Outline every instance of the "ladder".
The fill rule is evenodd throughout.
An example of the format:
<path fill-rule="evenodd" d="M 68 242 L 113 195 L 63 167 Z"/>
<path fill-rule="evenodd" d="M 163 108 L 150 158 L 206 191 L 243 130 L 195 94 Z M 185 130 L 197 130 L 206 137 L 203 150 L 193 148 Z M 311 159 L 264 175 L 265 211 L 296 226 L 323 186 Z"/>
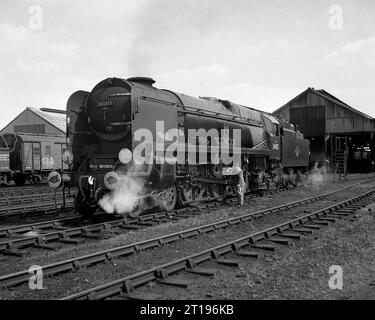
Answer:
<path fill-rule="evenodd" d="M 335 155 L 335 162 L 334 169 L 335 167 L 334 174 L 334 178 L 336 181 L 336 175 L 338 175 L 339 180 L 344 179 L 342 180 L 347 180 L 347 168 L 348 152 L 345 150 L 336 151 L 334 157 Z"/>

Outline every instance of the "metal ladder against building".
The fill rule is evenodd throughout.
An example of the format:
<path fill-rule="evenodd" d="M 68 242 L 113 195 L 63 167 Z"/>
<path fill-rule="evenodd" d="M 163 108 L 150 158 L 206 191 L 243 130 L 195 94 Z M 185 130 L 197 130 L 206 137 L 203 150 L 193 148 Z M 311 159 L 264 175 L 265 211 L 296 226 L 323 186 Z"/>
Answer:
<path fill-rule="evenodd" d="M 348 152 L 345 150 L 335 151 L 335 162 L 334 179 L 336 179 L 336 175 L 338 175 L 339 180 L 343 179 L 347 180 L 347 168 Z"/>

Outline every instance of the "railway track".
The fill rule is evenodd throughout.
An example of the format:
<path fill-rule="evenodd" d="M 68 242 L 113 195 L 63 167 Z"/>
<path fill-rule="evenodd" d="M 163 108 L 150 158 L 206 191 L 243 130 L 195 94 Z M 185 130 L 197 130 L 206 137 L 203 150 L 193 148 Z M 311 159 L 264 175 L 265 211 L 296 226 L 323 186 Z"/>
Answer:
<path fill-rule="evenodd" d="M 24 217 L 30 214 L 47 214 L 56 213 L 63 209 L 63 201 L 62 197 L 56 199 L 56 204 L 54 198 L 47 200 L 42 202 L 40 201 L 23 204 L 8 206 L 0 209 L 0 219 L 5 219 L 11 217 L 21 216 Z M 65 209 L 73 208 L 75 202 L 71 199 L 67 199 Z"/>
<path fill-rule="evenodd" d="M 250 221 L 263 216 L 283 211 L 313 203 L 318 200 L 350 188 L 355 185 L 351 185 L 344 188 L 327 193 L 274 207 L 224 220 L 182 231 L 175 233 L 162 236 L 156 239 L 151 239 L 91 254 L 47 265 L 43 267 L 44 275 L 49 276 L 74 270 L 84 266 L 92 265 L 104 261 L 108 261 L 117 257 L 132 255 L 140 251 L 161 246 L 168 243 L 217 230 Z M 12 240 L 0 243 L 0 251 L 10 254 L 14 253 L 15 249 L 27 246 L 39 247 L 43 248 L 48 247 L 48 243 L 47 239 L 71 239 L 73 235 L 93 236 L 92 231 L 93 226 L 88 226 L 72 230 L 67 233 L 66 230 L 58 232 L 54 232 L 45 238 L 40 236 L 23 239 Z M 22 271 L 0 277 L 0 286 L 8 287 L 18 285 L 28 281 L 29 277 L 28 271 Z M 113 221 L 95 225 L 100 230 L 106 227 L 108 228 L 114 225 L 124 228 L 133 227 L 131 222 L 123 220 L 121 221 Z M 156 218 L 159 222 L 162 217 L 160 213 L 138 217 L 143 220 L 141 221 L 132 219 L 134 224 L 140 223 L 144 226 L 150 219 L 152 225 Z M 177 213 L 167 213 L 178 219 L 187 217 L 185 208 L 185 213 L 182 213 L 180 218 Z M 201 210 L 198 208 L 188 208 L 190 211 L 195 209 L 195 212 L 189 212 L 195 215 Z"/>
<path fill-rule="evenodd" d="M 63 229 L 67 224 L 77 222 L 81 222 L 85 221 L 85 217 L 74 215 L 68 217 L 33 223 L 13 226 L 2 228 L 0 228 L 0 240 L 3 240 L 5 238 L 19 237 L 26 233 L 31 231 L 36 232 L 47 232 L 54 229 Z M 95 219 L 97 215 L 96 214 Z"/>
<path fill-rule="evenodd" d="M 12 226 L 0 229 L 0 254 L 19 257 L 24 256 L 27 252 L 18 250 L 30 247 L 55 250 L 49 245 L 53 242 L 65 244 L 82 244 L 85 239 L 95 239 L 99 240 L 103 239 L 103 233 L 117 229 L 124 230 L 138 230 L 142 228 L 153 226 L 160 223 L 187 218 L 201 214 L 201 210 L 207 210 L 224 205 L 222 202 L 210 202 L 191 207 L 184 208 L 168 212 L 164 211 L 143 215 L 136 218 L 122 217 L 105 221 L 98 223 L 87 224 L 85 217 L 68 217 L 46 221 L 17 226 Z M 353 186 L 349 186 L 342 189 L 327 193 L 317 197 L 312 197 L 300 202 L 296 202 L 296 206 L 306 203 L 315 201 L 350 188 Z M 232 204 L 238 200 L 235 198 L 225 200 L 225 204 Z M 72 226 L 68 226 L 65 224 L 76 221 L 78 225 L 84 223 L 84 225 Z M 266 193 L 270 195 L 281 192 L 283 190 L 273 190 Z M 253 194 L 248 194 L 247 199 L 258 196 Z M 34 232 L 34 235 L 23 235 L 28 232 Z M 294 206 L 293 202 L 286 207 Z"/>
<path fill-rule="evenodd" d="M 70 217 L 18 226 L 13 226 L 0 229 L 0 254 L 7 255 L 22 256 L 26 253 L 18 250 L 19 248 L 34 247 L 45 249 L 54 249 L 47 245 L 52 242 L 56 242 L 70 244 L 79 244 L 83 242 L 85 238 L 102 240 L 102 233 L 117 228 L 129 230 L 136 230 L 160 223 L 178 219 L 185 218 L 195 215 L 201 210 L 221 206 L 222 202 L 211 202 L 209 203 L 201 204 L 194 207 L 185 208 L 168 212 L 164 211 L 143 215 L 136 218 L 123 217 L 116 219 L 93 224 L 71 227 L 64 226 L 64 223 L 71 222 L 78 219 L 81 222 L 86 220 L 82 217 Z M 29 231 L 33 231 L 39 234 L 34 236 L 25 236 L 21 234 Z M 229 199 L 224 203 L 229 204 L 238 200 L 234 199 Z M 280 192 L 279 190 L 275 190 L 272 194 Z"/>
<path fill-rule="evenodd" d="M 0 197 L 10 197 L 15 196 L 28 195 L 38 193 L 43 193 L 45 194 L 54 193 L 54 190 L 47 186 L 28 186 L 26 187 L 18 187 L 0 188 Z"/>
<path fill-rule="evenodd" d="M 7 206 L 11 206 L 27 204 L 42 202 L 54 201 L 55 197 L 54 193 L 39 193 L 37 194 L 26 195 L 7 197 L 2 197 L 0 200 L 0 207 Z M 55 195 L 57 200 L 62 200 L 63 196 L 63 192 L 59 192 Z"/>
<path fill-rule="evenodd" d="M 102 299 L 114 297 L 129 299 L 158 299 L 163 297 L 152 292 L 156 289 L 155 286 L 147 287 L 147 291 L 140 290 L 152 282 L 158 285 L 188 288 L 191 282 L 183 278 L 183 274 L 190 273 L 202 276 L 214 276 L 220 266 L 239 267 L 241 259 L 252 259 L 257 258 L 265 251 L 274 252 L 278 245 L 288 245 L 292 241 L 300 240 L 302 236 L 310 234 L 319 229 L 353 213 L 374 201 L 375 188 L 365 193 L 305 215 L 247 235 L 205 250 L 153 268 L 145 271 L 139 272 L 111 282 L 62 298 L 62 300 L 91 299 Z M 200 230 L 188 230 L 173 237 L 184 238 L 199 236 Z M 154 239 L 154 246 L 160 246 L 166 238 Z M 215 264 L 215 269 L 204 267 L 206 263 Z M 110 254 L 108 259 L 116 257 Z M 217 224 L 216 229 L 223 227 Z M 242 216 L 239 221 L 244 221 Z M 225 224 L 229 223 L 228 219 Z M 178 278 L 174 277 L 179 274 Z"/>
<path fill-rule="evenodd" d="M 41 187 L 16 187 L 11 190 L 0 191 L 0 219 L 3 220 L 12 217 L 21 216 L 25 217 L 27 214 L 36 213 L 41 214 L 54 213 L 59 211 L 63 204 L 63 194 L 62 190 L 58 190 L 55 194 L 55 190 L 48 187 L 45 188 Z M 73 201 L 74 189 L 65 192 L 66 206 L 68 208 L 73 208 Z"/>

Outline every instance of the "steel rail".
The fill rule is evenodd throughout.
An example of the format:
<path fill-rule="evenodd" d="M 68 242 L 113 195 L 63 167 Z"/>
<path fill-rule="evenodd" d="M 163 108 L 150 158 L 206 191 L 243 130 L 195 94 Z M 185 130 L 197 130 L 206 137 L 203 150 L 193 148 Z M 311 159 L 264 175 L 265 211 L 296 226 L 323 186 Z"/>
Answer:
<path fill-rule="evenodd" d="M 308 223 L 321 218 L 346 206 L 367 198 L 375 193 L 375 188 L 365 193 L 298 218 L 287 221 L 261 231 L 256 232 L 240 238 L 179 259 L 123 278 L 62 298 L 61 300 L 86 299 L 102 299 L 116 295 L 124 295 L 131 298 L 134 290 L 147 284 L 152 281 L 164 280 L 170 276 L 182 271 L 192 270 L 204 262 L 210 261 L 222 263 L 226 254 L 232 253 L 240 255 L 244 248 L 249 247 L 256 247 L 257 242 L 271 240 L 275 236 L 284 236 L 288 238 L 286 231 L 293 231 L 298 232 L 298 227 L 302 227 Z"/>
<path fill-rule="evenodd" d="M 10 206 L 24 204 L 39 202 L 42 202 L 51 201 L 55 199 L 55 195 L 53 194 L 47 193 L 45 194 L 40 194 L 24 195 L 17 197 L 9 197 L 1 198 L 0 201 L 0 207 L 3 206 Z M 61 191 L 56 194 L 56 199 L 62 199 L 63 195 Z"/>
<path fill-rule="evenodd" d="M 81 216 L 75 215 L 73 216 L 66 217 L 64 218 L 56 219 L 29 224 L 14 226 L 4 228 L 0 228 L 0 239 L 4 237 L 10 237 L 16 235 L 17 235 L 30 231 L 38 231 L 42 229 L 46 229 L 50 228 L 59 227 L 65 222 L 73 221 L 82 218 Z"/>
<path fill-rule="evenodd" d="M 57 207 L 55 205 L 55 201 L 43 202 L 35 203 L 27 205 L 23 204 L 15 206 L 11 206 L 8 208 L 0 209 L 0 218 L 4 218 L 31 213 L 47 213 L 59 211 L 62 207 L 63 203 L 61 199 L 56 203 Z M 73 200 L 67 199 L 66 202 L 66 208 L 73 208 Z"/>
<path fill-rule="evenodd" d="M 231 199 L 227 199 L 223 202 L 211 202 L 197 205 L 194 207 L 190 207 L 184 208 L 177 210 L 172 211 L 168 213 L 164 211 L 156 212 L 150 214 L 142 215 L 138 217 L 134 218 L 129 217 L 125 219 L 121 218 L 112 221 L 126 222 L 126 226 L 137 225 L 135 224 L 147 225 L 148 223 L 155 222 L 161 219 L 173 219 L 173 214 L 178 213 L 182 214 L 185 213 L 189 214 L 189 213 L 197 211 L 197 208 L 203 209 L 207 209 L 213 207 L 224 204 L 229 204 L 235 201 L 235 197 Z M 0 238 L 20 234 L 24 232 L 51 228 L 60 226 L 60 224 L 70 220 L 70 219 L 74 219 L 85 218 L 82 216 L 75 216 L 71 217 L 68 217 L 40 222 L 15 226 L 0 228 Z M 97 217 L 99 215 L 105 214 L 104 210 L 101 210 L 98 214 L 94 215 L 93 218 Z M 268 195 L 276 193 L 274 192 L 269 192 Z M 273 190 L 271 191 L 282 192 L 279 190 Z M 250 194 L 245 197 L 249 198 Z"/>
<path fill-rule="evenodd" d="M 25 187 L 10 187 L 6 189 L 0 188 L 0 196 L 2 197 L 7 196 L 11 196 L 26 195 L 34 193 L 52 193 L 55 191 L 54 190 L 47 186 L 29 186 Z"/>
<path fill-rule="evenodd" d="M 254 212 L 196 227 L 138 242 L 121 246 L 98 252 L 46 265 L 42 267 L 44 276 L 51 276 L 58 273 L 67 272 L 89 265 L 110 260 L 115 257 L 131 255 L 143 250 L 158 247 L 171 242 L 206 233 L 238 224 L 260 217 L 292 208 L 316 201 L 338 192 L 348 189 L 353 186 L 348 186 L 344 188 L 315 196 L 269 208 Z M 71 235 L 87 234 L 93 231 L 103 228 L 107 229 L 112 225 L 128 225 L 120 221 L 113 221 L 91 226 L 87 226 L 53 233 L 44 238 L 40 236 L 33 237 L 12 241 L 11 245 L 0 243 L 0 250 L 11 249 L 15 247 L 23 245 L 36 246 L 42 244 L 49 239 L 57 239 L 62 235 L 66 236 Z M 24 270 L 16 273 L 0 276 L 0 286 L 7 287 L 17 285 L 28 281 L 30 276 L 28 270 Z M 160 213 L 155 216 L 159 218 L 162 213 Z"/>
<path fill-rule="evenodd" d="M 115 228 L 123 228 L 136 229 L 135 225 L 144 226 L 153 225 L 152 222 L 162 222 L 164 218 L 168 221 L 175 218 L 177 215 L 182 218 L 183 214 L 191 214 L 202 209 L 207 209 L 225 204 L 230 204 L 236 201 L 236 197 L 230 199 L 226 199 L 225 202 L 209 202 L 197 205 L 193 207 L 187 207 L 175 210 L 169 212 L 165 211 L 161 211 L 139 216 L 135 218 L 125 217 L 109 221 L 83 226 L 54 231 L 36 236 L 27 237 L 20 239 L 9 239 L 4 241 L 4 237 L 8 236 L 11 237 L 20 233 L 30 231 L 36 230 L 40 227 L 45 229 L 60 221 L 64 221 L 65 218 L 43 222 L 36 223 L 0 229 L 0 237 L 3 236 L 3 239 L 0 238 L 0 253 L 5 250 L 11 249 L 16 249 L 21 247 L 37 245 L 50 241 L 56 241 L 60 239 L 66 239 L 71 237 L 90 234 L 96 233 Z M 268 194 L 273 194 L 276 192 L 281 192 L 281 190 L 271 190 Z M 250 194 L 247 197 L 255 196 Z M 59 228 L 58 224 L 55 228 Z M 100 214 L 105 212 L 101 211 Z"/>
<path fill-rule="evenodd" d="M 171 211 L 170 212 L 162 211 L 141 216 L 134 218 L 125 217 L 116 220 L 103 222 L 89 225 L 76 227 L 53 231 L 35 236 L 13 239 L 7 239 L 4 241 L 0 241 L 0 253 L 1 253 L 7 250 L 13 250 L 24 247 L 41 245 L 45 243 L 67 239 L 72 239 L 73 237 L 86 236 L 91 235 L 116 228 L 129 228 L 133 229 L 136 224 L 145 225 L 153 225 L 152 222 L 160 222 L 160 220 L 168 218 L 168 220 L 187 214 L 191 214 L 200 210 L 223 205 L 219 202 L 211 202 L 209 203 L 201 204 L 194 207 L 189 207 Z M 305 203 L 319 200 L 332 194 L 345 190 L 350 187 L 345 188 L 302 200 L 296 201 L 269 209 L 271 213 L 279 208 L 287 209 L 293 206 L 298 206 Z M 234 202 L 237 199 L 232 199 L 228 201 Z M 262 211 L 268 211 L 266 208 L 265 210 Z"/>

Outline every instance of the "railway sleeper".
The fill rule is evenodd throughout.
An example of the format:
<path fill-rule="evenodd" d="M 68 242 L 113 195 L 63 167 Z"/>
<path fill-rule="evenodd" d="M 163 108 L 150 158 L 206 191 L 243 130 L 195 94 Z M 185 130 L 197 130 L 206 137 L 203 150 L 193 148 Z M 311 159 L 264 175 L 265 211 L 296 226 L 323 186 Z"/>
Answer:
<path fill-rule="evenodd" d="M 235 259 L 221 258 L 215 258 L 217 259 L 213 259 L 212 261 L 218 264 L 225 265 L 225 266 L 229 266 L 238 268 L 240 263 L 240 261 Z"/>
<path fill-rule="evenodd" d="M 336 222 L 337 220 L 337 218 L 330 216 L 324 216 L 326 217 L 321 217 L 320 220 L 330 222 Z"/>
<path fill-rule="evenodd" d="M 341 219 L 345 216 L 343 215 L 338 214 L 334 213 L 330 214 L 332 213 L 328 214 L 327 213 L 326 218 L 332 218 L 338 220 L 336 219 Z"/>
<path fill-rule="evenodd" d="M 2 254 L 7 256 L 24 257 L 26 254 L 27 253 L 18 249 L 5 249 L 1 251 Z"/>
<path fill-rule="evenodd" d="M 312 234 L 313 232 L 313 230 L 308 228 L 299 227 L 295 227 L 294 226 L 293 231 L 303 234 Z"/>
<path fill-rule="evenodd" d="M 118 227 L 122 229 L 133 230 L 139 230 L 140 228 L 139 226 L 135 225 L 121 225 Z"/>
<path fill-rule="evenodd" d="M 353 212 L 351 211 L 349 212 L 340 210 L 339 211 L 335 211 L 334 214 L 340 216 L 345 217 L 343 216 L 348 216 Z"/>
<path fill-rule="evenodd" d="M 189 285 L 193 282 L 182 279 L 174 279 L 166 278 L 168 279 L 163 279 L 157 280 L 157 283 L 160 284 L 164 285 L 180 287 L 186 289 L 188 289 Z"/>
<path fill-rule="evenodd" d="M 79 237 L 85 238 L 97 240 L 99 240 L 103 239 L 104 235 L 103 237 L 103 232 L 99 231 L 100 232 L 90 232 L 84 233 Z"/>
<path fill-rule="evenodd" d="M 255 244 L 251 246 L 252 248 L 268 251 L 275 251 L 276 247 L 273 245 L 265 243 L 261 244 Z"/>
<path fill-rule="evenodd" d="M 260 257 L 261 253 L 256 251 L 242 250 L 237 250 L 233 252 L 234 254 L 239 256 L 241 257 L 258 258 Z"/>
<path fill-rule="evenodd" d="M 290 241 L 288 239 L 280 237 L 271 237 L 267 240 L 278 244 L 285 245 L 289 245 Z"/>
<path fill-rule="evenodd" d="M 49 244 L 43 243 L 35 243 L 35 244 L 31 246 L 34 248 L 48 250 L 54 251 L 59 250 L 54 246 Z"/>
<path fill-rule="evenodd" d="M 67 244 L 72 244 L 79 245 L 84 243 L 86 241 L 83 239 L 67 237 L 66 238 L 62 238 L 55 240 L 58 242 L 59 242 Z"/>
<path fill-rule="evenodd" d="M 304 227 L 310 229 L 316 230 L 320 230 L 322 227 L 322 225 L 314 224 L 304 224 Z"/>
<path fill-rule="evenodd" d="M 219 270 L 211 268 L 193 267 L 195 268 L 185 270 L 185 272 L 199 275 L 203 276 L 214 277 L 218 271 Z"/>
<path fill-rule="evenodd" d="M 313 220 L 313 224 L 318 225 L 326 226 L 329 225 L 329 222 L 324 219 L 320 218 L 319 219 L 315 219 Z"/>
<path fill-rule="evenodd" d="M 123 297 L 130 300 L 157 300 L 162 298 L 162 296 L 158 294 L 147 292 L 142 292 L 134 293 L 136 292 L 132 292 L 130 293 L 126 293 L 122 294 L 122 298 Z"/>
<path fill-rule="evenodd" d="M 293 239 L 300 240 L 302 236 L 300 233 L 294 232 L 285 232 L 279 235 L 280 237 L 289 238 Z"/>

